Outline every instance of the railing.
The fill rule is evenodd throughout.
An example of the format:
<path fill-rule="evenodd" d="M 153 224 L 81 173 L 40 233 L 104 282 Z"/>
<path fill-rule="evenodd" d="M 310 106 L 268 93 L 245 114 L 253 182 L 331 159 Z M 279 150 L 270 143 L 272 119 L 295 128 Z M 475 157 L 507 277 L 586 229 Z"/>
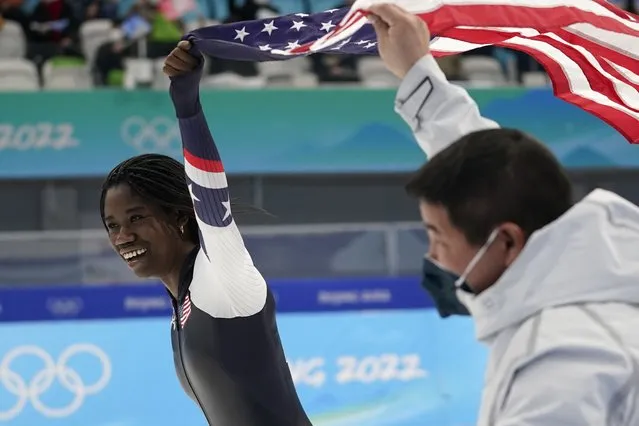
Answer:
<path fill-rule="evenodd" d="M 416 275 L 419 270 L 421 257 L 428 245 L 421 225 L 417 223 L 380 223 L 376 224 L 338 224 L 241 227 L 248 248 L 257 266 L 267 278 L 306 278 Z M 0 233 L 0 285 L 87 284 L 105 284 L 130 283 L 138 280 L 114 252 L 103 230 L 75 230 L 69 231 L 23 232 Z"/>

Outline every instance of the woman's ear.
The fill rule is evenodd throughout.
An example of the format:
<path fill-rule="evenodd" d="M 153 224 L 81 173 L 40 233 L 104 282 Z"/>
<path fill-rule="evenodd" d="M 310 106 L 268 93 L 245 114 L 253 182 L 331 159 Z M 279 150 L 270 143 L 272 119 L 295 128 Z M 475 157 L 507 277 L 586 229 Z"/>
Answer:
<path fill-rule="evenodd" d="M 185 237 L 186 234 L 187 236 L 188 230 L 187 228 L 189 219 L 188 216 L 178 213 L 177 214 L 176 223 L 179 234 L 181 237 Z"/>
<path fill-rule="evenodd" d="M 188 223 L 189 219 L 188 216 L 183 215 L 179 215 L 177 221 L 178 227 L 186 227 Z"/>

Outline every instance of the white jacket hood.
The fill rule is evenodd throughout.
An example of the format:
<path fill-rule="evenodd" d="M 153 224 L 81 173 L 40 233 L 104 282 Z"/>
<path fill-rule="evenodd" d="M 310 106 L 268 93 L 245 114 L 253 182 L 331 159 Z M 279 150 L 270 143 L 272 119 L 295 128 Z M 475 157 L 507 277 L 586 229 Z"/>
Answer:
<path fill-rule="evenodd" d="M 533 234 L 517 259 L 494 285 L 477 296 L 466 296 L 462 298 L 475 320 L 477 338 L 483 341 L 490 340 L 493 335 L 538 313 L 543 309 L 562 305 L 595 302 L 614 302 L 639 303 L 639 211 L 639 207 L 611 192 L 599 189 L 594 191 L 551 224 Z"/>

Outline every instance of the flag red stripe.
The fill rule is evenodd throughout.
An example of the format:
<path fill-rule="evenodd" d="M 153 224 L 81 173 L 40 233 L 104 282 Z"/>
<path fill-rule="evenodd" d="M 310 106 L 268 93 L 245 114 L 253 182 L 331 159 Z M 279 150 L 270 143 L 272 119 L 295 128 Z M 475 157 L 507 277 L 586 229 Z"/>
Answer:
<path fill-rule="evenodd" d="M 593 91 L 600 93 L 614 101 L 616 103 L 627 106 L 629 108 L 619 96 L 614 86 L 613 82 L 591 65 L 591 63 L 580 53 L 572 47 L 564 44 L 547 36 L 540 36 L 535 38 L 562 51 L 568 57 L 577 64 L 582 71 L 586 74 L 589 84 Z"/>
<path fill-rule="evenodd" d="M 555 59 L 535 49 L 525 46 L 507 43 L 503 43 L 502 46 L 520 50 L 534 57 L 545 69 L 549 75 L 553 83 L 553 91 L 555 96 L 565 101 L 573 104 L 583 109 L 600 118 L 614 128 L 627 139 L 634 143 L 639 143 L 639 126 L 637 126 L 637 120 L 632 117 L 609 106 L 600 104 L 572 93 L 570 83 L 561 66 Z"/>
<path fill-rule="evenodd" d="M 590 68 L 600 77 L 595 80 L 604 85 L 601 91 L 597 86 L 592 85 L 594 91 L 600 92 L 620 103 L 625 104 L 618 94 L 611 80 L 601 73 L 575 48 L 557 41 L 546 35 L 539 35 L 532 37 L 524 37 L 534 40 L 542 41 L 557 48 L 579 64 L 581 69 Z M 499 44 L 517 35 L 518 34 L 500 31 L 477 29 L 452 29 L 446 32 L 445 36 L 453 39 L 482 44 Z M 629 58 L 603 46 L 590 42 L 579 36 L 570 32 L 561 30 L 554 34 L 571 44 L 583 47 L 595 56 L 608 57 L 613 57 L 620 62 L 612 61 L 626 67 L 630 66 L 629 61 L 623 61 L 620 57 Z M 625 83 L 635 88 L 639 88 L 639 85 L 635 84 L 605 61 L 600 60 L 596 62 L 608 73 Z M 561 37 L 566 36 L 568 40 Z"/>
<path fill-rule="evenodd" d="M 602 16 L 586 11 L 570 7 L 562 7 L 544 8 L 520 6 L 515 4 L 511 6 L 499 5 L 445 5 L 431 12 L 416 14 L 427 23 L 432 34 L 438 35 L 452 28 L 462 26 L 503 27 L 518 28 L 534 28 L 541 32 L 551 32 L 573 24 L 587 22 L 599 28 L 615 32 L 639 36 L 639 31 L 631 28 L 609 17 Z"/>
<path fill-rule="evenodd" d="M 184 148 L 183 152 L 184 154 L 185 160 L 198 169 L 208 172 L 217 173 L 224 173 L 224 168 L 222 162 L 218 160 L 210 160 L 204 159 L 194 155 Z"/>
<path fill-rule="evenodd" d="M 573 44 L 578 44 L 597 56 L 608 59 L 608 60 L 629 70 L 635 69 L 635 73 L 637 73 L 637 59 L 632 58 L 604 45 L 597 43 L 566 30 L 559 30 L 554 32 L 563 39 Z M 601 63 L 605 63 L 605 61 L 598 61 Z"/>

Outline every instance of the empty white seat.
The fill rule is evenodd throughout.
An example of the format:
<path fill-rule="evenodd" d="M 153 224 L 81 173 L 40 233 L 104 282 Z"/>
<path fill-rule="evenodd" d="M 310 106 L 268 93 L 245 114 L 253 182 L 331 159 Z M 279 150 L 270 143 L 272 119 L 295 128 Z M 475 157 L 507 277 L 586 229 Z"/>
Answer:
<path fill-rule="evenodd" d="M 260 74 L 270 81 L 277 81 L 293 79 L 297 75 L 302 75 L 308 73 L 310 69 L 310 63 L 308 58 L 304 57 L 300 57 L 284 61 L 276 61 L 258 62 L 258 69 Z"/>
<path fill-rule="evenodd" d="M 217 88 L 229 88 L 240 89 L 245 88 L 247 89 L 252 88 L 260 88 L 266 86 L 266 79 L 260 76 L 252 77 L 246 77 L 230 72 L 226 72 L 213 75 L 203 78 L 202 83 L 202 87 Z"/>
<path fill-rule="evenodd" d="M 91 20 L 84 22 L 81 26 L 79 31 L 80 35 L 82 50 L 88 64 L 92 65 L 97 51 L 99 47 L 110 39 L 111 34 L 113 27 L 111 20 L 101 19 L 97 20 Z"/>
<path fill-rule="evenodd" d="M 494 58 L 486 56 L 477 55 L 475 56 L 463 56 L 461 62 L 462 74 L 464 75 L 470 80 L 479 84 L 492 85 L 500 85 L 506 83 L 506 79 L 503 73 L 502 68 L 498 60 Z"/>
<path fill-rule="evenodd" d="M 357 71 L 363 85 L 367 87 L 377 88 L 392 87 L 397 87 L 401 81 L 397 77 L 388 70 L 381 58 L 374 56 L 376 57 L 361 57 L 357 63 Z"/>
<path fill-rule="evenodd" d="M 55 66 L 50 62 L 46 62 L 43 68 L 43 84 L 45 89 L 52 90 L 84 90 L 89 89 L 93 86 L 90 72 L 86 66 Z"/>
<path fill-rule="evenodd" d="M 374 88 L 393 88 L 398 87 L 401 82 L 395 75 L 391 74 L 386 75 L 382 74 L 378 74 L 376 75 L 368 76 L 362 79 L 362 83 L 365 87 Z"/>
<path fill-rule="evenodd" d="M 367 56 L 363 56 L 358 59 L 357 63 L 357 67 L 358 73 L 362 79 L 366 77 L 372 75 L 383 74 L 387 74 L 391 73 L 389 72 L 381 58 L 374 56 L 369 57 Z"/>
<path fill-rule="evenodd" d="M 170 81 L 168 77 L 163 73 L 163 69 L 165 58 L 155 59 L 153 66 L 154 70 L 154 76 L 152 84 L 152 88 L 158 90 L 164 90 L 168 89 L 170 85 Z"/>
<path fill-rule="evenodd" d="M 522 82 L 524 86 L 529 87 L 539 87 L 548 86 L 550 83 L 548 77 L 546 73 L 541 71 L 536 71 L 534 72 L 527 72 L 523 73 L 522 78 Z"/>
<path fill-rule="evenodd" d="M 191 21 L 185 24 L 185 32 L 190 32 L 200 28 L 220 24 L 220 22 L 215 20 L 205 19 L 203 20 L 197 20 Z"/>
<path fill-rule="evenodd" d="M 311 71 L 297 74 L 292 78 L 291 83 L 293 87 L 300 88 L 313 88 L 319 86 L 319 80 L 316 74 Z"/>
<path fill-rule="evenodd" d="M 0 31 L 0 58 L 24 58 L 26 51 L 26 39 L 22 27 L 17 22 L 6 20 Z"/>
<path fill-rule="evenodd" d="M 156 65 L 153 60 L 146 58 L 126 58 L 124 62 L 124 88 L 128 90 L 134 89 L 140 85 L 145 86 L 153 84 L 155 76 L 154 70 Z"/>
<path fill-rule="evenodd" d="M 374 56 L 365 56 L 358 59 L 357 64 L 357 73 L 361 80 L 363 85 L 369 87 L 394 87 L 399 85 L 399 79 L 392 74 L 387 68 L 381 58 Z"/>
<path fill-rule="evenodd" d="M 36 65 L 27 60 L 18 58 L 10 59 L 0 59 L 0 91 L 35 91 L 39 90 L 39 79 Z"/>

